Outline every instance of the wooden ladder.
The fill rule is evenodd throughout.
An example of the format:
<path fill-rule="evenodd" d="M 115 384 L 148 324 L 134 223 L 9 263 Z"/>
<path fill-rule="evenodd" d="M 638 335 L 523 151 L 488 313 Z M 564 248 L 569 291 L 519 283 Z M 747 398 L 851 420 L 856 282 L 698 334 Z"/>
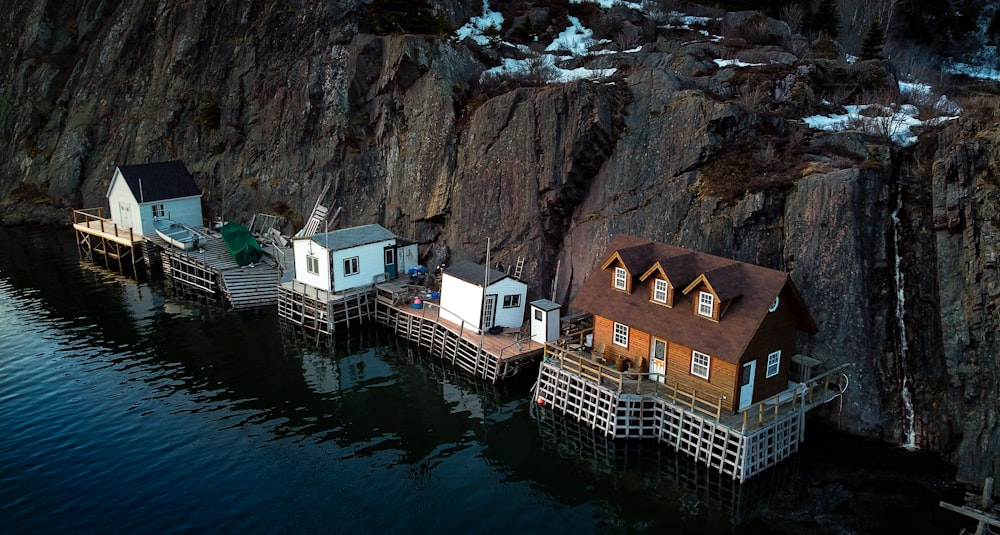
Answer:
<path fill-rule="evenodd" d="M 525 261 L 525 257 L 519 256 L 517 260 L 513 275 L 514 278 L 520 280 L 522 274 L 523 268 Z"/>

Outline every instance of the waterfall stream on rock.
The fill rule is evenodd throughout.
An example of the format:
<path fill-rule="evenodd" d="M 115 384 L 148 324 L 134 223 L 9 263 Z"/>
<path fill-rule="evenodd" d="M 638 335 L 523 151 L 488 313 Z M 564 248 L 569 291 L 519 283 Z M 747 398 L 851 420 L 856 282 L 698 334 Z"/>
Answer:
<path fill-rule="evenodd" d="M 902 255 L 901 251 L 902 241 L 902 226 L 900 214 L 903 208 L 902 177 L 896 193 L 896 202 L 895 207 L 891 215 L 894 251 L 894 279 L 896 294 L 896 318 L 898 326 L 897 367 L 900 377 L 900 393 L 902 405 L 903 427 L 903 447 L 909 450 L 917 450 L 916 439 L 914 409 L 910 382 L 911 378 L 908 359 L 908 346 L 905 315 L 905 278 L 902 267 Z"/>

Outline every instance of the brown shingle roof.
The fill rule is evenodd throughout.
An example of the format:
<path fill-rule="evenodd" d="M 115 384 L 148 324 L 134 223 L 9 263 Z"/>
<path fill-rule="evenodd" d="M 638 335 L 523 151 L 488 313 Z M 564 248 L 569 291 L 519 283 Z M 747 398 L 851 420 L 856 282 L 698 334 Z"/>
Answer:
<path fill-rule="evenodd" d="M 649 281 L 634 287 L 631 295 L 613 289 L 610 275 L 599 266 L 590 273 L 579 294 L 571 303 L 572 308 L 599 315 L 728 361 L 737 362 L 765 316 L 774 299 L 788 286 L 800 319 L 800 330 L 815 332 L 815 326 L 789 276 L 784 272 L 626 235 L 618 235 L 612 241 L 601 265 L 608 267 L 607 260 L 617 253 L 625 263 L 645 261 L 647 265 L 629 271 L 635 275 L 647 273 L 658 261 L 677 290 L 672 308 L 650 302 Z M 679 292 L 703 275 L 722 301 L 732 300 L 719 322 L 697 316 L 693 310 L 692 295 Z"/>

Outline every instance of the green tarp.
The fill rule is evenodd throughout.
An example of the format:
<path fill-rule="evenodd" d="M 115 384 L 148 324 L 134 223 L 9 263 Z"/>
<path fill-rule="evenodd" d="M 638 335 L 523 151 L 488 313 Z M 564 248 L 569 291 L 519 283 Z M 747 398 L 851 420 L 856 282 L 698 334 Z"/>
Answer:
<path fill-rule="evenodd" d="M 220 232 L 225 242 L 227 248 L 232 255 L 239 266 L 245 266 L 253 263 L 259 261 L 263 254 L 261 247 L 247 228 L 237 223 L 228 222 L 220 228 Z"/>

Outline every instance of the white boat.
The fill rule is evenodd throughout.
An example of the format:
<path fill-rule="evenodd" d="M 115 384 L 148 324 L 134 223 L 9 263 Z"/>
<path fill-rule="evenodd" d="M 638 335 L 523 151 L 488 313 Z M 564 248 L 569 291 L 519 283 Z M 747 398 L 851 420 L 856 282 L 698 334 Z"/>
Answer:
<path fill-rule="evenodd" d="M 169 219 L 165 219 L 161 218 L 154 221 L 154 227 L 158 235 L 168 243 L 175 247 L 185 251 L 193 249 L 196 241 L 196 234 L 187 227 Z"/>

